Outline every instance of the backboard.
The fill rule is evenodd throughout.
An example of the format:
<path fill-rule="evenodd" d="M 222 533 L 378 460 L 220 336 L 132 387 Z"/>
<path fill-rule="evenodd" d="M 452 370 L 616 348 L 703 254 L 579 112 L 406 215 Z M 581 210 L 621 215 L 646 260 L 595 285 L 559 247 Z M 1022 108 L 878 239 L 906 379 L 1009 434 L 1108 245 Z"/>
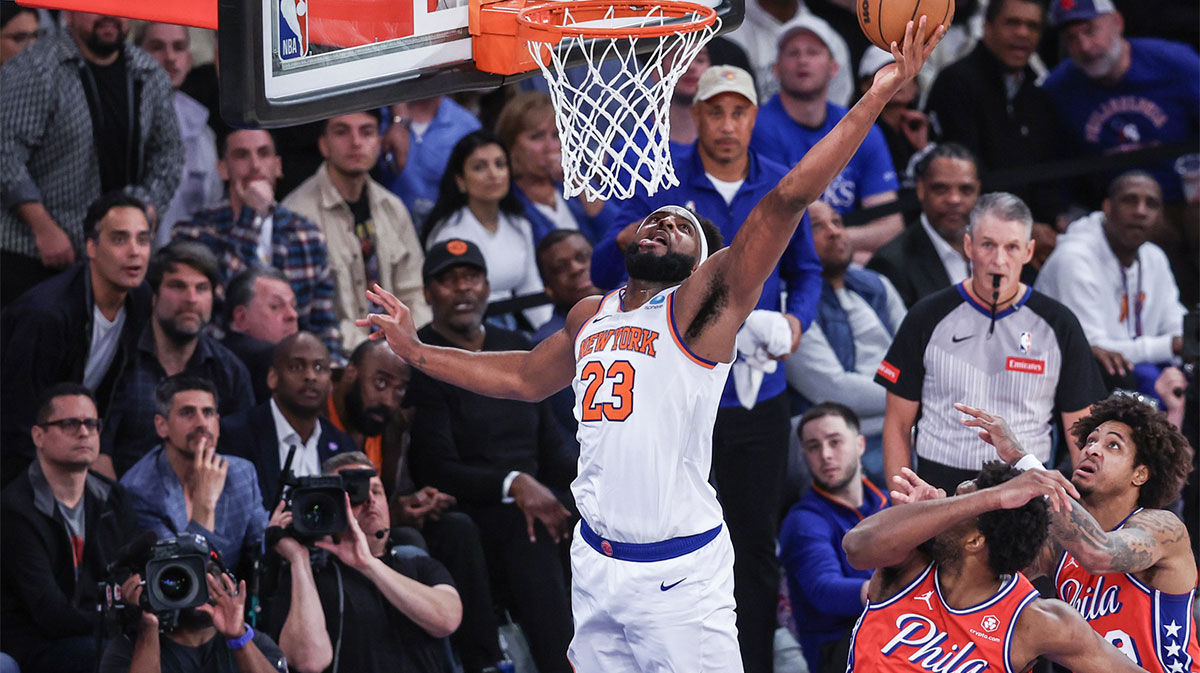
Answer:
<path fill-rule="evenodd" d="M 218 0 L 218 36 L 222 115 L 236 125 L 273 127 L 312 121 L 349 112 L 456 91 L 497 87 L 538 72 L 505 76 L 477 69 L 472 51 L 467 0 Z M 726 33 L 742 21 L 744 0 L 699 0 L 717 11 Z"/>

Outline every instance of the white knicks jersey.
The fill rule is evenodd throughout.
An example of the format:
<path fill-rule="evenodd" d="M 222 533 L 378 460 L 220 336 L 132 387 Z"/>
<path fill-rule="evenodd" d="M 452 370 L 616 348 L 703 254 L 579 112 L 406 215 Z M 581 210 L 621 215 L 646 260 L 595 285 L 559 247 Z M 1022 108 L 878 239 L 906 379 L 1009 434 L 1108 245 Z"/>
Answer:
<path fill-rule="evenodd" d="M 730 365 L 703 359 L 688 351 L 673 321 L 673 294 L 678 286 L 663 291 L 635 310 L 626 312 L 621 309 L 620 289 L 604 296 L 595 314 L 582 324 L 574 342 L 577 365 L 573 384 L 580 453 L 578 476 L 571 485 L 582 518 L 601 536 L 618 542 L 649 543 L 704 532 L 722 523 L 722 510 L 708 481 L 711 463 L 713 426 Z"/>

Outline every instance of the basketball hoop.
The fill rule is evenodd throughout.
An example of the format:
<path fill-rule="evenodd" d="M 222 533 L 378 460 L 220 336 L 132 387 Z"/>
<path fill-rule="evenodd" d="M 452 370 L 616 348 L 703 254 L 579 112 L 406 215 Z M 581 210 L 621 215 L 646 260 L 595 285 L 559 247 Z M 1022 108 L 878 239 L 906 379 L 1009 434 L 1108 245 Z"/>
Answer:
<path fill-rule="evenodd" d="M 582 193 L 590 199 L 630 198 L 640 184 L 648 194 L 679 184 L 669 154 L 669 108 L 674 88 L 697 54 L 719 29 L 721 22 L 713 8 L 681 0 L 653 0 L 644 3 L 627 0 L 565 0 L 518 8 L 505 1 L 491 6 L 516 14 L 516 31 L 506 30 L 503 39 L 486 44 L 504 47 L 486 55 L 477 34 L 475 51 L 478 68 L 499 72 L 521 72 L 539 66 L 548 83 L 562 145 L 565 197 L 570 198 Z M 519 52 L 523 41 L 528 57 Z M 582 63 L 581 68 L 570 67 L 567 63 Z"/>

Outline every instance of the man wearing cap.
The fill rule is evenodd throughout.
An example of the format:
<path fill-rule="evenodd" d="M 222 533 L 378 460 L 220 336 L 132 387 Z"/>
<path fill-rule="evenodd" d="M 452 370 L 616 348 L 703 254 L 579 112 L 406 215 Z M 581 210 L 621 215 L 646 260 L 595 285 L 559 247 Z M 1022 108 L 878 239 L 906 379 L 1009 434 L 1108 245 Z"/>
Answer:
<path fill-rule="evenodd" d="M 1194 140 L 1200 123 L 1200 55 L 1185 45 L 1152 38 L 1123 38 L 1124 19 L 1109 0 L 1053 0 L 1050 20 L 1059 30 L 1069 56 L 1053 70 L 1044 85 L 1056 107 L 1063 126 L 1079 154 L 1098 155 Z M 1164 204 L 1180 204 L 1183 200 L 1181 181 L 1168 160 L 1147 167 L 1162 187 Z M 1113 173 L 1105 173 L 1087 193 L 1091 206 L 1099 202 Z"/>
<path fill-rule="evenodd" d="M 757 391 L 741 391 L 751 404 L 739 402 L 737 367 L 725 386 L 714 431 L 713 469 L 737 559 L 735 575 L 739 639 L 747 670 L 770 670 L 779 572 L 774 550 L 790 430 L 785 374 L 781 366 L 763 375 Z M 680 184 L 649 197 L 637 196 L 620 204 L 616 225 L 593 255 L 593 279 L 605 288 L 620 284 L 625 268 L 622 252 L 629 247 L 645 214 L 668 204 L 684 204 L 717 225 L 726 241 L 734 237 L 753 208 L 786 174 L 788 170 L 749 147 L 757 110 L 757 95 L 748 72 L 732 66 L 711 66 L 701 77 L 691 111 L 699 131 L 698 141 L 673 158 Z M 821 286 L 821 266 L 813 245 L 809 222 L 806 214 L 777 266 L 766 281 L 752 320 L 766 326 L 765 333 L 783 329 L 782 357 L 795 351 L 802 333 L 814 319 Z M 737 339 L 765 343 L 761 330 L 745 330 Z M 780 297 L 787 290 L 786 307 Z"/>
<path fill-rule="evenodd" d="M 755 81 L 760 99 L 767 99 L 779 90 L 779 81 L 774 69 L 777 53 L 776 40 L 784 26 L 797 17 L 804 16 L 817 23 L 824 25 L 832 52 L 840 67 L 830 84 L 830 99 L 840 104 L 849 105 L 854 97 L 850 50 L 844 39 L 823 19 L 814 15 L 805 3 L 786 0 L 748 0 L 745 4 L 745 14 L 742 26 L 725 36 L 745 52 Z"/>
<path fill-rule="evenodd" d="M 799 15 L 782 27 L 777 41 L 778 57 L 774 71 L 780 83 L 779 92 L 762 106 L 754 131 L 752 146 L 764 155 L 788 167 L 793 166 L 846 115 L 848 109 L 829 100 L 830 84 L 840 67 L 833 48 L 835 38 L 827 24 L 807 15 Z M 821 200 L 831 204 L 839 215 L 896 201 L 899 184 L 885 140 L 878 128 L 872 128 L 862 144 L 846 166 L 827 188 Z M 903 220 L 897 212 L 847 230 L 859 257 L 858 262 L 865 262 L 873 252 L 903 230 Z"/>
<path fill-rule="evenodd" d="M 570 671 L 565 654 L 573 633 L 568 588 L 559 548 L 573 523 L 567 489 L 576 472 L 574 457 L 566 452 L 548 404 L 485 397 L 414 371 L 405 400 L 414 410 L 411 434 L 410 463 L 414 480 L 456 497 L 460 509 L 478 524 L 488 566 L 496 570 L 498 592 L 526 633 L 539 672 Z M 484 256 L 475 244 L 458 238 L 436 243 L 426 254 L 423 270 L 426 299 L 433 313 L 432 322 L 417 332 L 426 344 L 478 352 L 530 350 L 531 344 L 523 335 L 482 322 L 490 290 Z"/>
<path fill-rule="evenodd" d="M 994 0 L 987 5 L 982 39 L 970 54 L 943 69 L 931 88 L 926 108 L 940 141 L 960 143 L 975 154 L 983 172 L 1028 167 L 1061 158 L 1061 135 L 1049 95 L 1037 85 L 1038 75 L 1029 62 L 1036 52 L 1045 24 L 1045 4 L 1037 0 Z M 1059 185 L 1051 181 L 1040 181 L 1014 188 L 1014 192 L 1028 204 L 1037 222 L 1053 223 L 1063 206 Z"/>

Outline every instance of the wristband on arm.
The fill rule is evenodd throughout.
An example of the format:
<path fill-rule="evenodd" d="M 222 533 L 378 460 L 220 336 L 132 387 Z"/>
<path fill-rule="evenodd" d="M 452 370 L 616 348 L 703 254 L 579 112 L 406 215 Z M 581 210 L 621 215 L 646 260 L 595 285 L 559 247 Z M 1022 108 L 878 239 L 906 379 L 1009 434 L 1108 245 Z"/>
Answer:
<path fill-rule="evenodd" d="M 244 625 L 245 627 L 245 632 L 239 638 L 226 640 L 227 646 L 232 650 L 239 650 L 241 649 L 252 640 L 255 634 L 254 630 L 248 623 Z"/>
<path fill-rule="evenodd" d="M 1031 454 L 1025 454 L 1012 466 L 1020 470 L 1027 471 L 1032 469 L 1045 470 L 1044 465 L 1036 457 Z"/>

